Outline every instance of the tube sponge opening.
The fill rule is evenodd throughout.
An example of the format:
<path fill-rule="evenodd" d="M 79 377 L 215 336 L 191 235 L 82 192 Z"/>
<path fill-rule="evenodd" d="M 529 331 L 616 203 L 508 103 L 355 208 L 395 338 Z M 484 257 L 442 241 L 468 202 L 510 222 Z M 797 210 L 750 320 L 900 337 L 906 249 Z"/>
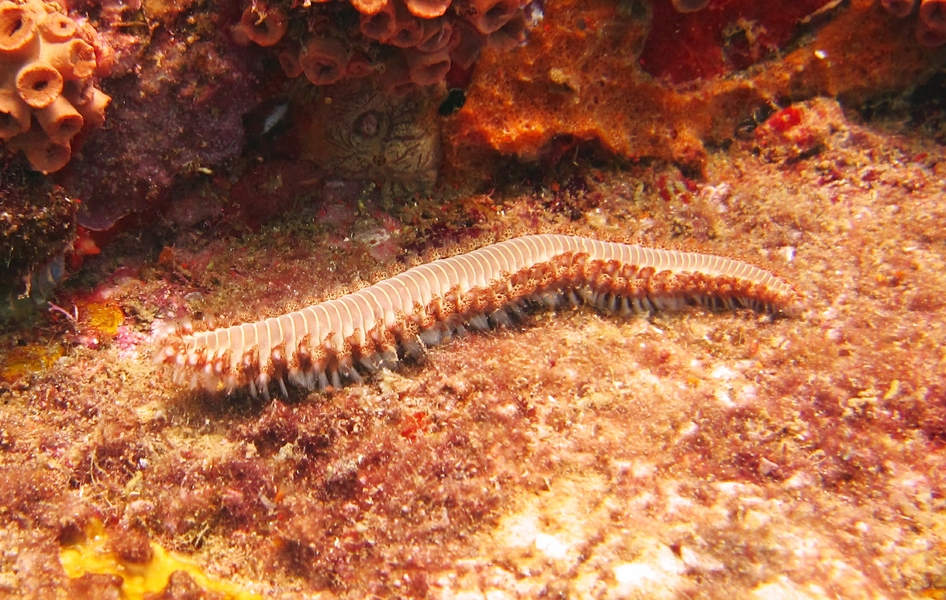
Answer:
<path fill-rule="evenodd" d="M 919 12 L 919 21 L 916 32 L 917 39 L 920 44 L 927 47 L 937 47 L 946 44 L 946 0 L 921 0 Z"/>
<path fill-rule="evenodd" d="M 946 32 L 946 0 L 921 0 L 919 13 L 920 21 L 926 24 L 929 28 L 941 31 Z"/>
<path fill-rule="evenodd" d="M 453 35 L 454 29 L 451 21 L 443 18 L 429 19 L 422 21 L 424 32 L 421 42 L 417 45 L 417 49 L 423 52 L 432 53 L 445 49 L 452 48 L 452 44 L 459 42 L 459 39 Z"/>
<path fill-rule="evenodd" d="M 30 125 L 31 115 L 30 108 L 15 94 L 11 91 L 6 89 L 0 89 L 0 139 L 6 140 L 16 135 L 27 131 Z"/>
<path fill-rule="evenodd" d="M 92 86 L 89 99 L 84 103 L 75 105 L 76 109 L 82 116 L 86 125 L 93 127 L 101 127 L 105 121 L 105 112 L 111 101 L 111 97 L 100 90 Z"/>
<path fill-rule="evenodd" d="M 396 16 L 394 29 L 394 33 L 388 38 L 387 42 L 392 45 L 402 48 L 408 48 L 416 46 L 421 42 L 424 34 L 424 30 L 419 19 L 410 14 L 406 8 L 400 4 L 395 4 Z"/>
<path fill-rule="evenodd" d="M 896 17 L 902 18 L 908 16 L 912 11 L 916 3 L 916 0 L 881 0 L 882 7 L 889 13 Z"/>
<path fill-rule="evenodd" d="M 931 48 L 941 46 L 946 44 L 946 30 L 935 29 L 931 27 L 926 23 L 921 21 L 917 24 L 916 33 L 916 39 L 920 45 Z"/>
<path fill-rule="evenodd" d="M 456 33 L 454 34 L 457 38 L 457 43 L 451 43 L 451 57 L 452 63 L 463 69 L 469 69 L 479 56 L 486 43 L 486 37 L 480 33 L 473 25 L 464 21 L 457 21 L 454 25 Z"/>
<path fill-rule="evenodd" d="M 50 46 L 48 51 L 43 51 L 51 66 L 61 73 L 64 79 L 70 80 L 89 78 L 95 71 L 97 62 L 94 48 L 85 41 L 78 39 L 72 39 L 64 43 L 58 43 Z"/>
<path fill-rule="evenodd" d="M 279 53 L 278 59 L 280 64 L 288 78 L 296 78 L 302 74 L 302 69 L 299 63 L 299 59 L 298 52 L 286 49 Z"/>
<path fill-rule="evenodd" d="M 10 56 L 16 56 L 29 51 L 36 37 L 36 19 L 33 13 L 20 6 L 9 1 L 0 2 L 0 53 Z"/>
<path fill-rule="evenodd" d="M 288 21 L 284 13 L 279 9 L 270 9 L 260 12 L 255 3 L 246 8 L 242 14 L 238 26 L 240 30 L 237 34 L 239 38 L 241 33 L 249 40 L 263 47 L 273 46 L 281 40 L 285 33 L 288 25 Z"/>
<path fill-rule="evenodd" d="M 513 18 L 499 29 L 488 36 L 487 41 L 488 46 L 493 49 L 500 52 L 506 52 L 513 49 L 522 43 L 525 39 L 526 21 L 522 10 L 519 10 Z"/>
<path fill-rule="evenodd" d="M 43 21 L 40 28 L 43 38 L 51 42 L 65 42 L 74 36 L 77 31 L 77 27 L 74 21 L 64 14 L 58 13 L 50 13 Z"/>
<path fill-rule="evenodd" d="M 484 34 L 489 34 L 499 29 L 514 17 L 519 8 L 519 4 L 518 0 L 472 0 L 471 4 L 476 8 L 476 14 L 470 18 L 477 30 Z"/>
<path fill-rule="evenodd" d="M 80 131 L 84 123 L 84 119 L 71 103 L 64 96 L 59 96 L 53 103 L 37 112 L 36 117 L 39 124 L 53 142 L 63 143 L 68 142 Z"/>
<path fill-rule="evenodd" d="M 333 38 L 313 37 L 307 41 L 299 57 L 299 65 L 310 82 L 316 85 L 327 85 L 335 83 L 342 79 L 345 75 L 349 58 L 346 46 L 339 40 Z"/>
<path fill-rule="evenodd" d="M 34 108 L 43 108 L 51 104 L 62 92 L 64 80 L 59 71 L 48 63 L 34 62 L 28 64 L 21 68 L 16 78 L 16 89 L 22 99 L 30 106 Z"/>
<path fill-rule="evenodd" d="M 45 174 L 59 170 L 67 164 L 71 157 L 71 148 L 68 143 L 54 142 L 43 132 L 31 130 L 11 139 L 7 144 L 12 151 L 23 151 L 33 168 Z"/>
<path fill-rule="evenodd" d="M 443 81 L 451 66 L 451 61 L 447 50 L 443 49 L 436 53 L 425 53 L 413 49 L 406 52 L 406 58 L 411 81 L 420 86 L 434 85 Z"/>
<path fill-rule="evenodd" d="M 360 20 L 360 27 L 362 34 L 369 38 L 384 43 L 396 32 L 396 8 L 393 2 L 387 0 L 376 13 L 362 13 Z"/>
<path fill-rule="evenodd" d="M 25 155 L 33 167 L 42 173 L 46 174 L 60 170 L 68 163 L 71 157 L 71 149 L 68 144 L 58 143 L 46 139 L 44 143 L 40 143 L 24 150 Z"/>

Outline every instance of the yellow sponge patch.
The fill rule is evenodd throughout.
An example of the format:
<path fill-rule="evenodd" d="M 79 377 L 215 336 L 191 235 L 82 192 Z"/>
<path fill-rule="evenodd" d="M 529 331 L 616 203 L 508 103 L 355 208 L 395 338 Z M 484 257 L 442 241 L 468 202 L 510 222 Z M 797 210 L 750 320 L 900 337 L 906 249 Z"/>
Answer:
<path fill-rule="evenodd" d="M 129 563 L 107 548 L 108 538 L 101 523 L 96 522 L 92 525 L 84 542 L 62 549 L 60 556 L 60 563 L 70 578 L 78 578 L 87 573 L 117 575 L 123 579 L 122 593 L 125 600 L 143 600 L 146 594 L 152 594 L 164 590 L 171 575 L 178 571 L 185 571 L 204 591 L 221 593 L 229 600 L 249 600 L 262 599 L 260 595 L 244 591 L 238 585 L 208 577 L 196 562 L 166 550 L 155 542 L 150 543 L 153 554 L 151 560 L 144 564 Z"/>

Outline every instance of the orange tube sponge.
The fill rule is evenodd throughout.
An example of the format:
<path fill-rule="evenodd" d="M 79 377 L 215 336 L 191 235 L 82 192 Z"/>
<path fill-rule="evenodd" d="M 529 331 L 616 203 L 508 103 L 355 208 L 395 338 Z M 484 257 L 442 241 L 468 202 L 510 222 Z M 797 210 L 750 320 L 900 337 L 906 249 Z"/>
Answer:
<path fill-rule="evenodd" d="M 278 58 L 279 62 L 288 78 L 296 78 L 302 74 L 302 68 L 299 62 L 299 56 L 297 51 L 287 49 L 280 52 Z"/>
<path fill-rule="evenodd" d="M 31 117 L 30 107 L 24 103 L 18 95 L 7 89 L 0 89 L 0 139 L 6 140 L 29 129 Z"/>
<path fill-rule="evenodd" d="M 243 11 L 240 22 L 234 29 L 234 34 L 237 41 L 242 41 L 243 37 L 263 47 L 270 47 L 279 42 L 285 34 L 288 24 L 286 16 L 281 9 L 276 8 L 260 10 L 254 2 Z"/>
<path fill-rule="evenodd" d="M 369 16 L 377 14 L 383 10 L 387 5 L 391 4 L 390 0 L 350 0 L 352 5 L 357 11 L 363 15 L 367 15 Z"/>
<path fill-rule="evenodd" d="M 424 19 L 430 19 L 442 16 L 450 6 L 453 0 L 405 0 L 406 6 L 410 13 L 417 17 Z"/>
<path fill-rule="evenodd" d="M 82 116 L 86 124 L 95 127 L 99 127 L 103 125 L 105 121 L 105 113 L 106 109 L 111 102 L 112 98 L 100 90 L 93 88 L 93 96 L 91 101 L 85 104 L 76 107 Z"/>
<path fill-rule="evenodd" d="M 428 19 L 421 21 L 424 31 L 421 42 L 417 45 L 417 49 L 423 52 L 430 53 L 434 53 L 444 49 L 452 48 L 455 44 L 459 42 L 458 36 L 453 35 L 454 30 L 452 20 L 444 18 Z"/>
<path fill-rule="evenodd" d="M 946 32 L 946 0 L 921 0 L 919 13 L 920 21 L 924 23 L 931 29 Z"/>
<path fill-rule="evenodd" d="M 917 23 L 916 38 L 920 45 L 931 48 L 941 46 L 946 44 L 946 30 L 937 29 L 930 27 L 924 20 Z"/>
<path fill-rule="evenodd" d="M 94 86 L 91 79 L 82 79 L 80 80 L 72 80 L 66 81 L 63 88 L 62 95 L 71 103 L 75 106 L 89 102 L 93 96 Z"/>
<path fill-rule="evenodd" d="M 519 8 L 519 4 L 518 0 L 471 0 L 471 4 L 475 9 L 475 13 L 470 16 L 471 21 L 477 29 L 479 31 L 484 34 L 489 34 L 499 29 L 514 17 Z"/>
<path fill-rule="evenodd" d="M 32 167 L 44 174 L 48 174 L 62 169 L 69 161 L 71 157 L 71 147 L 67 144 L 53 142 L 47 138 L 36 144 L 23 150 Z"/>
<path fill-rule="evenodd" d="M 0 137 L 11 151 L 23 151 L 34 168 L 44 173 L 56 171 L 68 162 L 72 153 L 70 142 L 84 129 L 90 129 L 104 125 L 105 111 L 112 98 L 94 87 L 92 77 L 106 75 L 114 59 L 110 47 L 88 22 L 76 22 L 67 15 L 61 5 L 53 0 L 0 0 Z"/>
<path fill-rule="evenodd" d="M 44 132 L 32 130 L 16 136 L 8 142 L 8 147 L 13 151 L 23 151 L 33 168 L 45 174 L 59 170 L 66 165 L 71 157 L 71 148 L 68 143 L 53 142 Z"/>
<path fill-rule="evenodd" d="M 486 42 L 486 37 L 483 35 L 471 24 L 464 21 L 458 21 L 454 23 L 455 31 L 454 36 L 457 37 L 457 43 L 451 46 L 451 61 L 462 69 L 469 69 L 479 56 Z"/>
<path fill-rule="evenodd" d="M 337 82 L 344 77 L 349 59 L 347 48 L 341 41 L 333 38 L 313 37 L 307 41 L 299 57 L 299 64 L 309 81 L 316 85 L 329 85 Z"/>
<path fill-rule="evenodd" d="M 677 11 L 682 13 L 695 12 L 704 9 L 708 4 L 710 0 L 672 0 L 673 6 Z"/>
<path fill-rule="evenodd" d="M 386 0 L 376 12 L 372 13 L 362 12 L 360 19 L 360 29 L 363 35 L 371 39 L 384 43 L 396 32 L 396 8 L 392 0 Z"/>
<path fill-rule="evenodd" d="M 419 19 L 413 16 L 401 2 L 395 2 L 396 16 L 394 29 L 394 33 L 388 38 L 387 43 L 402 48 L 408 48 L 416 46 L 421 42 L 424 32 L 423 28 Z"/>
<path fill-rule="evenodd" d="M 346 71 L 346 77 L 353 78 L 359 78 L 368 76 L 376 72 L 376 71 L 367 56 L 360 52 L 356 52 L 350 57 Z"/>
<path fill-rule="evenodd" d="M 384 68 L 379 77 L 379 82 L 383 91 L 390 96 L 400 96 L 416 90 L 417 86 L 411 79 L 411 74 L 405 58 L 402 53 L 395 53 L 386 60 L 384 64 Z"/>
<path fill-rule="evenodd" d="M 919 12 L 919 21 L 916 33 L 917 39 L 922 46 L 935 47 L 946 44 L 946 0 L 921 0 Z"/>
<path fill-rule="evenodd" d="M 413 49 L 406 51 L 406 59 L 411 81 L 420 86 L 425 86 L 437 84 L 443 81 L 451 66 L 448 49 L 443 49 L 435 53 L 426 53 Z"/>
<path fill-rule="evenodd" d="M 911 13 L 916 3 L 916 0 L 881 0 L 882 7 L 889 13 L 896 17 L 906 17 Z"/>
<path fill-rule="evenodd" d="M 94 48 L 86 42 L 80 39 L 72 39 L 62 43 L 52 44 L 44 48 L 43 55 L 52 67 L 56 69 L 65 80 L 82 79 L 92 76 L 96 69 L 97 62 Z"/>
<path fill-rule="evenodd" d="M 511 50 L 522 43 L 525 38 L 526 23 L 523 11 L 520 9 L 513 18 L 499 29 L 490 34 L 487 39 L 487 45 L 491 48 L 500 52 L 506 52 Z"/>
<path fill-rule="evenodd" d="M 64 42 L 76 35 L 77 29 L 76 23 L 66 15 L 59 13 L 50 13 L 43 21 L 40 28 L 41 34 L 46 41 L 53 42 Z"/>
<path fill-rule="evenodd" d="M 15 87 L 22 99 L 33 108 L 44 108 L 53 102 L 62 92 L 64 80 L 59 71 L 47 63 L 37 61 L 29 63 L 22 67 L 16 77 Z"/>
<path fill-rule="evenodd" d="M 94 48 L 96 64 L 95 75 L 101 77 L 106 77 L 110 75 L 115 62 L 114 50 L 111 47 L 95 30 L 87 21 L 78 26 L 76 37 L 83 40 Z"/>
<path fill-rule="evenodd" d="M 37 111 L 36 117 L 39 124 L 53 142 L 63 143 L 71 140 L 82 128 L 84 119 L 72 104 L 64 96 L 60 96 L 48 106 Z"/>
<path fill-rule="evenodd" d="M 7 59 L 30 53 L 36 40 L 36 18 L 33 12 L 28 10 L 21 6 L 9 1 L 0 2 L 0 53 Z"/>

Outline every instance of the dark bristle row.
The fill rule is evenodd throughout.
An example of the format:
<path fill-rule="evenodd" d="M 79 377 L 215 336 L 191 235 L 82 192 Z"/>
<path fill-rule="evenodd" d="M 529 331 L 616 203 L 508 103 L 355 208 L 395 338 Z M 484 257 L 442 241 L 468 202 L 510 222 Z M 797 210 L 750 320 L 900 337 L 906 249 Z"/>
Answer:
<path fill-rule="evenodd" d="M 324 389 L 362 380 L 362 373 L 395 368 L 402 358 L 421 356 L 426 349 L 459 334 L 505 326 L 522 319 L 526 309 L 582 304 L 620 315 L 648 313 L 657 310 L 678 310 L 694 305 L 717 311 L 743 308 L 777 316 L 793 311 L 797 297 L 789 285 L 766 271 L 740 261 L 711 255 L 664 250 L 550 234 L 514 238 L 466 254 L 423 264 L 361 290 L 279 317 L 186 336 L 167 344 L 155 360 L 172 366 L 177 383 L 214 390 L 247 386 L 251 394 L 269 399 L 273 384 L 281 395 L 288 395 L 286 381 L 307 389 Z"/>

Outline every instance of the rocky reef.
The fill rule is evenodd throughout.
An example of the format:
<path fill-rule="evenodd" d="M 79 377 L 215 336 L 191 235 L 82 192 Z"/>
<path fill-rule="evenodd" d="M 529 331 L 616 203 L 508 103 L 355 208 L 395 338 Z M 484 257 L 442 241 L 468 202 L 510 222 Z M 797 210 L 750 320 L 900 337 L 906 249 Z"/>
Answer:
<path fill-rule="evenodd" d="M 22 159 L 8 157 L 0 174 L 0 255 L 5 259 L 0 267 L 0 322 L 5 322 L 20 310 L 28 310 L 29 299 L 44 300 L 62 280 L 65 273 L 65 254 L 73 249 L 76 238 L 75 216 L 79 203 L 67 197 L 63 189 L 50 183 L 27 167 Z"/>
<path fill-rule="evenodd" d="M 413 0 L 76 2 L 43 10 L 114 49 L 112 72 L 94 84 L 111 98 L 106 121 L 83 141 L 63 168 L 45 175 L 20 152 L 0 159 L 0 272 L 7 301 L 40 302 L 43 311 L 15 312 L 0 331 L 0 595 L 13 597 L 228 598 L 846 597 L 942 598 L 946 589 L 946 375 L 946 282 L 946 46 L 937 41 L 943 2 L 684 0 Z M 270 401 L 178 387 L 152 360 L 166 335 L 259 321 L 359 289 L 406 269 L 522 233 L 557 231 L 739 258 L 790 281 L 801 299 L 796 311 L 779 318 L 747 310 L 717 312 L 701 307 L 624 316 L 584 307 L 528 308 L 485 332 L 467 332 L 344 387 L 311 392 L 290 387 L 286 396 Z M 1 3 L 26 15 L 34 1 Z M 38 110 L 30 109 L 29 128 L 43 130 Z"/>

